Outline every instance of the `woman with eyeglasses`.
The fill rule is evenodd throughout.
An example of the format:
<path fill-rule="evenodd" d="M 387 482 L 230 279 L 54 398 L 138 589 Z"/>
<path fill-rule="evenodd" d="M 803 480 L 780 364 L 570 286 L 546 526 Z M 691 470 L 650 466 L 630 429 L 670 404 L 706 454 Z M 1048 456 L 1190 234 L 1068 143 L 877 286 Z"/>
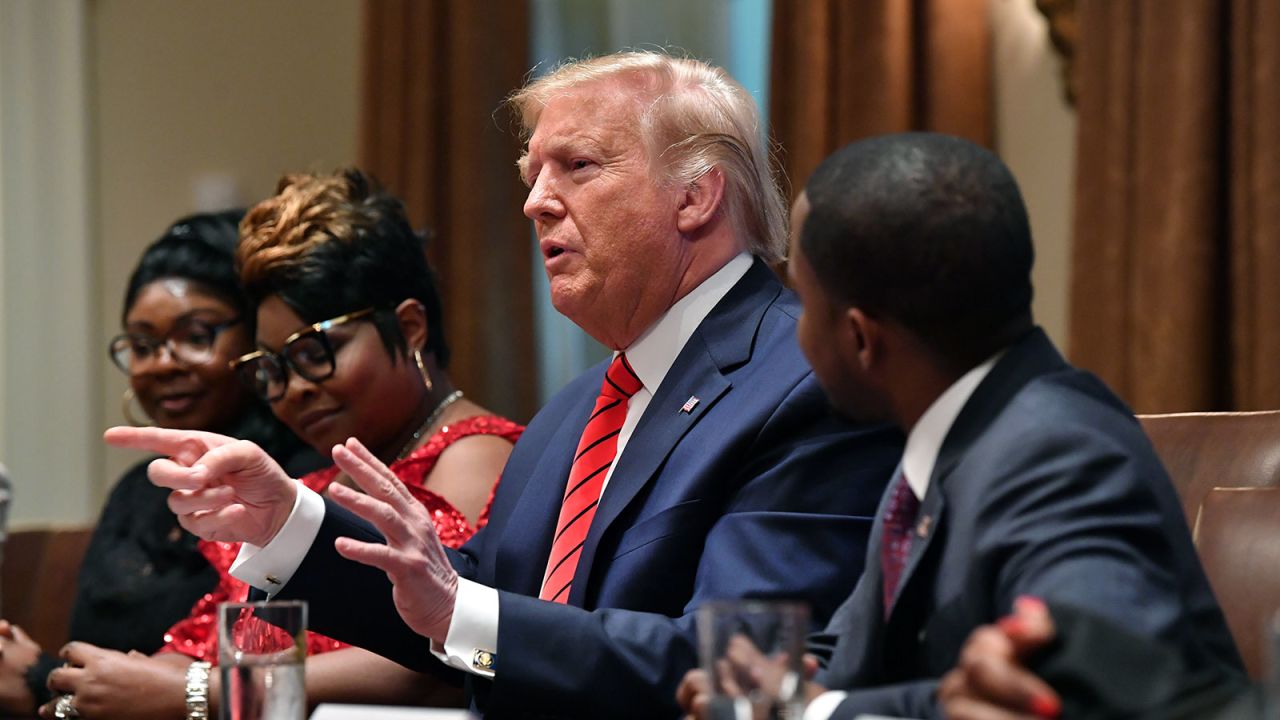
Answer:
<path fill-rule="evenodd" d="M 410 228 L 401 204 L 357 170 L 326 176 L 286 176 L 274 196 L 250 210 L 242 224 L 237 258 L 242 281 L 256 309 L 258 349 L 234 360 L 235 373 L 293 430 L 315 448 L 328 450 L 354 436 L 384 461 L 429 511 L 442 542 L 457 548 L 483 524 L 499 476 L 521 427 L 476 405 L 455 388 L 446 371 L 449 358 L 439 297 L 425 257 L 423 240 Z M 100 658 L 92 649 L 71 645 L 64 654 L 74 667 L 54 672 L 50 683 L 61 692 L 74 694 L 74 707 L 87 718 L 182 717 L 190 685 L 187 672 L 193 661 L 217 663 L 215 609 L 219 602 L 245 599 L 248 587 L 228 574 L 239 544 L 202 542 L 201 548 L 220 571 L 219 587 L 195 603 L 191 615 L 166 633 L 166 647 L 154 658 Z M 328 702 L 412 704 L 439 704 L 460 699 L 457 694 L 430 695 L 442 688 L 388 660 L 313 633 L 309 635 L 306 683 L 309 703 Z M 312 489 L 323 493 L 333 482 L 349 482 L 334 468 L 300 478 Z M 197 666 L 196 681 L 216 704 L 219 678 Z M 147 665 L 167 664 L 176 671 L 167 680 L 142 671 Z M 204 707 L 186 713 L 196 718 Z"/>
<path fill-rule="evenodd" d="M 252 348 L 253 319 L 233 265 L 241 211 L 192 215 L 175 223 L 144 251 L 128 282 L 124 299 L 123 332 L 109 342 L 110 359 L 130 379 L 124 402 L 128 418 L 141 412 L 160 427 L 209 430 L 255 441 L 295 473 L 320 467 L 324 461 L 274 418 L 267 407 L 239 386 L 228 362 Z M 179 527 L 166 505 L 167 494 L 148 483 L 145 461 L 128 470 L 113 487 L 81 566 L 68 636 L 105 648 L 150 653 L 162 647 L 164 630 L 187 614 L 193 603 L 216 586 L 218 574 L 197 548 L 197 539 Z M 19 629 L 0 620 L 0 714 L 28 715 L 48 699 L 47 674 L 63 662 L 47 655 Z"/>

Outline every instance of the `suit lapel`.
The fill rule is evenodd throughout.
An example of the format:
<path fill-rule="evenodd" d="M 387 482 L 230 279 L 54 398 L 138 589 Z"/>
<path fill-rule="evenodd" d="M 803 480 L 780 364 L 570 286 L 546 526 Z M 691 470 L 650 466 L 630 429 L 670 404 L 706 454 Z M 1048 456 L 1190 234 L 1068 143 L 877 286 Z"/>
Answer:
<path fill-rule="evenodd" d="M 521 518 L 550 518 L 545 522 L 531 525 L 526 523 L 503 523 L 504 530 L 496 560 L 496 577 L 504 578 L 502 588 L 534 596 L 539 594 L 551 545 L 576 447 L 595 402 L 595 396 L 583 396 L 573 407 L 547 444 L 548 451 L 543 453 L 531 471 L 522 479 L 524 486 L 513 507 Z M 598 388 L 608 363 L 599 366 L 598 376 L 592 386 Z"/>
<path fill-rule="evenodd" d="M 747 272 L 701 323 L 680 352 L 638 423 L 612 472 L 583 547 L 568 602 L 583 607 L 600 541 L 631 502 L 652 481 L 676 445 L 733 385 L 725 373 L 748 360 L 764 313 L 781 292 L 781 284 L 767 266 L 757 259 Z M 689 397 L 696 397 L 700 400 L 688 413 L 681 410 Z"/>
<path fill-rule="evenodd" d="M 957 416 L 940 449 L 927 492 L 917 516 L 907 560 L 888 619 L 893 622 L 904 592 L 908 592 L 914 575 L 939 532 L 945 509 L 945 488 L 947 479 L 973 443 L 1016 392 L 1032 379 L 1058 368 L 1065 368 L 1066 364 L 1040 328 L 1035 328 L 1011 345 L 975 390 Z"/>
<path fill-rule="evenodd" d="M 584 544 L 575 578 L 586 578 L 586 569 L 591 567 L 602 536 L 634 498 L 651 480 L 677 443 L 702 417 L 731 386 L 706 354 L 701 353 L 678 372 L 676 366 L 651 401 L 616 464 L 600 503 Z M 569 604 L 581 605 L 589 583 L 575 581 L 570 592 Z M 690 412 L 681 412 L 681 407 L 690 396 L 701 400 Z"/>

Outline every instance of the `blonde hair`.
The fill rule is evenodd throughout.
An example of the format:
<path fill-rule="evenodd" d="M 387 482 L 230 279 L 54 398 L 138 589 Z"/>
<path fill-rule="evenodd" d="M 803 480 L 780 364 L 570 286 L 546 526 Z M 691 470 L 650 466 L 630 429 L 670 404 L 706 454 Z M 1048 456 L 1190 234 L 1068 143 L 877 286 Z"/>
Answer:
<path fill-rule="evenodd" d="M 354 236 L 359 202 L 369 191 L 367 181 L 358 171 L 346 170 L 331 175 L 287 174 L 280 179 L 274 195 L 251 208 L 240 223 L 241 238 L 236 250 L 236 262 L 244 285 L 253 286 L 268 277 L 296 266 L 316 247 L 335 240 L 348 240 Z"/>
<path fill-rule="evenodd" d="M 630 51 L 594 58 L 569 61 L 513 93 L 507 101 L 519 120 L 526 142 L 532 134 L 544 106 L 555 97 L 589 85 L 610 81 L 628 83 L 637 88 L 637 126 L 652 158 L 659 162 L 671 183 L 688 186 L 713 169 L 719 169 L 725 179 L 724 205 L 727 216 L 752 253 L 771 263 L 785 257 L 787 238 L 785 202 L 771 170 L 771 161 L 756 103 L 747 91 L 720 68 L 698 60 L 674 57 L 662 52 Z"/>

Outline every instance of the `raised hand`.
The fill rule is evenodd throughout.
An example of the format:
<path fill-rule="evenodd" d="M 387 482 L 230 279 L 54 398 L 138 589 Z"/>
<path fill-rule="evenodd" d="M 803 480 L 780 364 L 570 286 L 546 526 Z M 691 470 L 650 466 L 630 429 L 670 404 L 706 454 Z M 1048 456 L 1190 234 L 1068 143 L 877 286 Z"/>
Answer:
<path fill-rule="evenodd" d="M 148 466 L 148 476 L 153 484 L 173 490 L 167 502 L 183 527 L 197 536 L 214 541 L 238 541 L 263 546 L 273 538 L 292 511 L 298 486 L 264 450 L 250 442 L 206 432 L 157 428 L 114 427 L 107 430 L 103 438 L 112 446 L 145 450 L 168 456 L 154 461 Z"/>
<path fill-rule="evenodd" d="M 457 590 L 458 576 L 449 561 L 437 535 L 430 515 L 391 471 L 357 440 L 353 438 L 332 450 L 335 462 L 367 495 L 334 483 L 328 490 L 332 499 L 375 526 L 386 540 L 387 545 L 360 542 L 350 538 L 339 538 L 334 546 L 341 556 L 384 570 L 393 584 L 393 600 L 402 619 L 415 632 L 439 642 L 444 642 L 451 621 Z"/>
<path fill-rule="evenodd" d="M 1006 720 L 1018 718 L 1057 718 L 1061 710 L 1061 700 L 1051 688 L 1022 664 L 1023 658 L 1050 641 L 1055 632 L 1052 620 L 1043 602 L 1035 598 L 1024 597 L 1016 599 L 1013 613 L 992 625 L 980 627 L 972 632 L 963 647 L 957 667 L 947 673 L 940 682 L 938 698 L 946 716 L 952 720 Z"/>

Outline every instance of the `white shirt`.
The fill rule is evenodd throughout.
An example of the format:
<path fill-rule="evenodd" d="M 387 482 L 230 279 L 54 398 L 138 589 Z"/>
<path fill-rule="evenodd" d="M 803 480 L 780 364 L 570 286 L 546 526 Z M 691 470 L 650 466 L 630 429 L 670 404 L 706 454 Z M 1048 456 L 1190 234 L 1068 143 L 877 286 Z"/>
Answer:
<path fill-rule="evenodd" d="M 618 437 L 616 457 L 621 457 L 638 422 L 679 354 L 693 333 L 715 306 L 746 273 L 753 263 L 752 256 L 744 252 L 738 255 L 678 301 L 626 350 L 627 360 L 643 384 L 643 388 L 630 398 L 623 426 Z M 279 590 L 294 574 L 314 541 L 324 516 L 324 503 L 319 495 L 300 484 L 292 513 L 275 537 L 262 549 L 245 542 L 230 571 L 233 576 L 255 587 L 273 593 Z M 459 577 L 454 613 L 443 647 L 433 642 L 432 652 L 449 666 L 487 677 L 493 677 L 493 671 L 478 666 L 476 662 L 478 652 L 498 654 L 499 599 L 497 590 Z M 616 465 L 616 461 L 606 473 L 603 494 Z"/>
<path fill-rule="evenodd" d="M 942 444 L 958 416 L 980 383 L 988 374 L 1003 353 L 1001 351 L 967 372 L 935 399 L 909 432 L 901 465 L 909 486 L 918 500 L 923 500 L 931 483 L 931 478 Z M 844 691 L 833 690 L 824 693 L 813 700 L 805 709 L 802 720 L 827 720 L 848 694 Z"/>

